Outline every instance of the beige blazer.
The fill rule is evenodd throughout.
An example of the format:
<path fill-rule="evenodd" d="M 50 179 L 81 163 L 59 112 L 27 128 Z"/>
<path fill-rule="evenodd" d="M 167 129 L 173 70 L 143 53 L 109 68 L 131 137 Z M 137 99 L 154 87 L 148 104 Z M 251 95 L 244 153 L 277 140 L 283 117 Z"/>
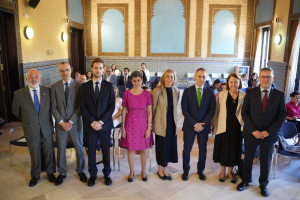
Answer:
<path fill-rule="evenodd" d="M 153 127 L 153 132 L 158 135 L 165 137 L 166 133 L 166 122 L 167 106 L 168 108 L 167 101 L 168 103 L 166 89 L 164 86 L 160 86 L 162 87 L 156 88 L 152 91 L 153 105 L 152 109 Z M 174 86 L 172 86 L 173 102 L 173 111 L 175 126 L 176 134 L 175 132 L 176 136 L 178 132 L 177 128 L 177 107 L 180 95 L 180 91 Z"/>
<path fill-rule="evenodd" d="M 213 125 L 214 129 L 213 131 L 213 135 L 215 135 L 226 132 L 226 127 L 227 111 L 226 102 L 228 94 L 228 90 L 225 90 L 219 94 L 217 102 L 216 107 L 215 115 L 213 119 Z M 239 92 L 239 97 L 238 104 L 236 112 L 236 116 L 238 120 L 241 125 L 241 131 L 243 131 L 243 121 L 241 113 L 242 109 L 243 102 L 246 94 L 244 92 L 240 91 Z"/>

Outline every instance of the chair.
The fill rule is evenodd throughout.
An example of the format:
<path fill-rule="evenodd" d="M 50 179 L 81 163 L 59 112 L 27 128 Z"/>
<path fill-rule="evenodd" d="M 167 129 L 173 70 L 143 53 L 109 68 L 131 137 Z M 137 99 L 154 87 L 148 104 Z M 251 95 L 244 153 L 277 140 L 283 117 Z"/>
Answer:
<path fill-rule="evenodd" d="M 119 90 L 119 94 L 120 98 L 123 98 L 123 95 L 126 90 L 125 86 L 117 86 Z"/>
<path fill-rule="evenodd" d="M 149 72 L 150 77 L 155 77 L 155 72 Z"/>
<path fill-rule="evenodd" d="M 113 169 L 115 172 L 115 154 L 116 140 L 118 141 L 118 145 L 117 143 L 118 149 L 118 171 L 120 171 L 120 149 L 119 142 L 121 130 L 122 124 L 121 122 L 120 124 L 113 128 Z"/>
<path fill-rule="evenodd" d="M 284 122 L 280 129 L 282 133 L 282 136 L 286 139 L 290 139 L 295 137 L 298 134 L 297 131 L 296 125 L 290 122 Z M 291 158 L 288 164 L 290 164 L 293 158 L 296 157 L 300 157 L 300 153 L 296 153 L 287 151 L 282 148 L 282 145 L 279 139 L 279 145 L 276 145 L 276 155 L 275 162 L 274 177 L 275 180 L 275 177 L 277 167 L 278 159 L 278 154 L 286 156 L 290 156 Z M 291 146 L 296 146 L 294 145 L 288 145 Z"/>
<path fill-rule="evenodd" d="M 158 77 L 161 77 L 163 74 L 163 72 L 156 72 Z"/>

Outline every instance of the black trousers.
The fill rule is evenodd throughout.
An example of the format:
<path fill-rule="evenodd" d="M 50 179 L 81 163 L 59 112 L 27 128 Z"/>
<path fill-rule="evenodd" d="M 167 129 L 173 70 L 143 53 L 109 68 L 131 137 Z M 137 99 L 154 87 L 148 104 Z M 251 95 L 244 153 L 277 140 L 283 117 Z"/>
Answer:
<path fill-rule="evenodd" d="M 184 140 L 183 159 L 183 169 L 184 173 L 189 173 L 190 167 L 190 158 L 191 150 L 192 150 L 195 138 L 197 135 L 198 146 L 199 150 L 199 154 L 197 166 L 197 172 L 202 174 L 205 168 L 206 158 L 207 152 L 207 148 L 208 134 L 199 132 L 194 132 L 190 133 L 184 132 L 183 140 Z"/>
<path fill-rule="evenodd" d="M 243 169 L 243 181 L 247 183 L 251 182 L 252 178 L 252 170 L 254 155 L 257 147 L 259 144 L 260 152 L 260 174 L 259 181 L 260 185 L 265 186 L 267 186 L 269 182 L 268 178 L 269 174 L 271 157 L 272 157 L 272 151 L 274 143 L 269 141 L 271 139 L 267 137 L 268 138 L 262 139 L 264 140 L 259 139 L 251 140 L 253 139 L 244 138 L 245 155 Z"/>
<path fill-rule="evenodd" d="M 88 152 L 88 170 L 90 174 L 90 176 L 96 176 L 98 171 L 96 164 L 96 154 L 97 142 L 98 138 L 100 140 L 100 144 L 103 156 L 103 163 L 104 167 L 102 171 L 104 175 L 105 176 L 109 176 L 111 172 L 110 161 L 110 135 L 111 131 L 103 131 L 99 130 L 101 131 L 92 131 L 88 133 L 85 134 L 87 142 Z"/>

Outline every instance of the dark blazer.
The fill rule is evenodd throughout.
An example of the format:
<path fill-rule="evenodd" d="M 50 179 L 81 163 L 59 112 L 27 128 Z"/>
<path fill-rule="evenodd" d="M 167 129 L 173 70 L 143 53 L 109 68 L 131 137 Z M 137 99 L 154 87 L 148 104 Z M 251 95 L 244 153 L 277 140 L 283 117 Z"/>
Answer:
<path fill-rule="evenodd" d="M 257 130 L 260 131 L 267 131 L 270 135 L 269 137 L 265 138 L 271 142 L 276 142 L 278 137 L 278 132 L 280 128 L 285 120 L 286 116 L 285 97 L 284 93 L 276 89 L 272 88 L 269 95 L 268 103 L 264 114 L 262 108 L 261 92 L 260 87 L 255 87 L 257 88 L 247 89 L 242 110 L 242 115 L 244 122 L 243 136 L 246 138 L 255 140 L 256 138 L 252 133 Z"/>
<path fill-rule="evenodd" d="M 194 125 L 198 123 L 205 123 L 204 128 L 200 133 L 205 134 L 209 134 L 211 131 L 210 121 L 211 121 L 215 113 L 216 103 L 216 99 L 214 93 L 210 88 L 204 87 L 203 90 L 203 94 L 201 104 L 199 108 L 198 104 L 196 90 L 196 89 L 195 85 L 185 89 L 183 94 L 182 97 L 181 105 L 182 109 L 182 112 L 184 116 L 184 121 L 182 131 L 185 132 L 194 132 Z"/>
<path fill-rule="evenodd" d="M 107 131 L 111 130 L 114 126 L 113 125 L 112 115 L 114 111 L 115 107 L 115 96 L 114 92 L 113 85 L 105 80 L 102 80 L 99 97 L 98 104 L 96 104 L 96 100 L 94 94 L 93 82 L 92 80 L 88 82 L 81 85 L 79 95 L 79 100 L 80 110 L 82 114 L 84 127 L 83 131 L 86 132 L 95 131 L 90 125 L 95 121 L 101 120 L 104 124 L 102 127 L 101 131 Z"/>
<path fill-rule="evenodd" d="M 53 131 L 54 131 L 52 118 L 51 115 L 50 105 L 51 101 L 50 96 L 50 88 L 42 86 L 40 86 L 40 110 L 38 114 L 29 91 L 29 87 L 27 86 L 14 92 L 12 111 L 15 116 L 22 120 L 23 129 L 25 138 L 29 141 L 35 139 L 38 134 L 39 136 L 42 132 L 44 138 L 48 138 L 53 136 Z"/>
<path fill-rule="evenodd" d="M 125 76 L 119 76 L 118 83 L 117 85 L 120 86 L 125 86 L 124 77 Z M 128 81 L 126 87 L 127 88 L 132 89 L 133 87 L 133 85 L 131 81 L 131 77 L 129 75 L 128 77 Z"/>

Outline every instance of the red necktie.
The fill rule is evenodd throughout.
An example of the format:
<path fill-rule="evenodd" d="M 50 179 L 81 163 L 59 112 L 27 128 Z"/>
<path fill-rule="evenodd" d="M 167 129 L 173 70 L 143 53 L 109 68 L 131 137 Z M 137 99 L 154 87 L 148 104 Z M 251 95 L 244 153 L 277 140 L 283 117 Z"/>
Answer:
<path fill-rule="evenodd" d="M 267 90 L 263 90 L 263 91 L 265 94 L 262 101 L 263 113 L 265 112 L 268 102 L 268 94 L 267 96 L 268 92 Z"/>

